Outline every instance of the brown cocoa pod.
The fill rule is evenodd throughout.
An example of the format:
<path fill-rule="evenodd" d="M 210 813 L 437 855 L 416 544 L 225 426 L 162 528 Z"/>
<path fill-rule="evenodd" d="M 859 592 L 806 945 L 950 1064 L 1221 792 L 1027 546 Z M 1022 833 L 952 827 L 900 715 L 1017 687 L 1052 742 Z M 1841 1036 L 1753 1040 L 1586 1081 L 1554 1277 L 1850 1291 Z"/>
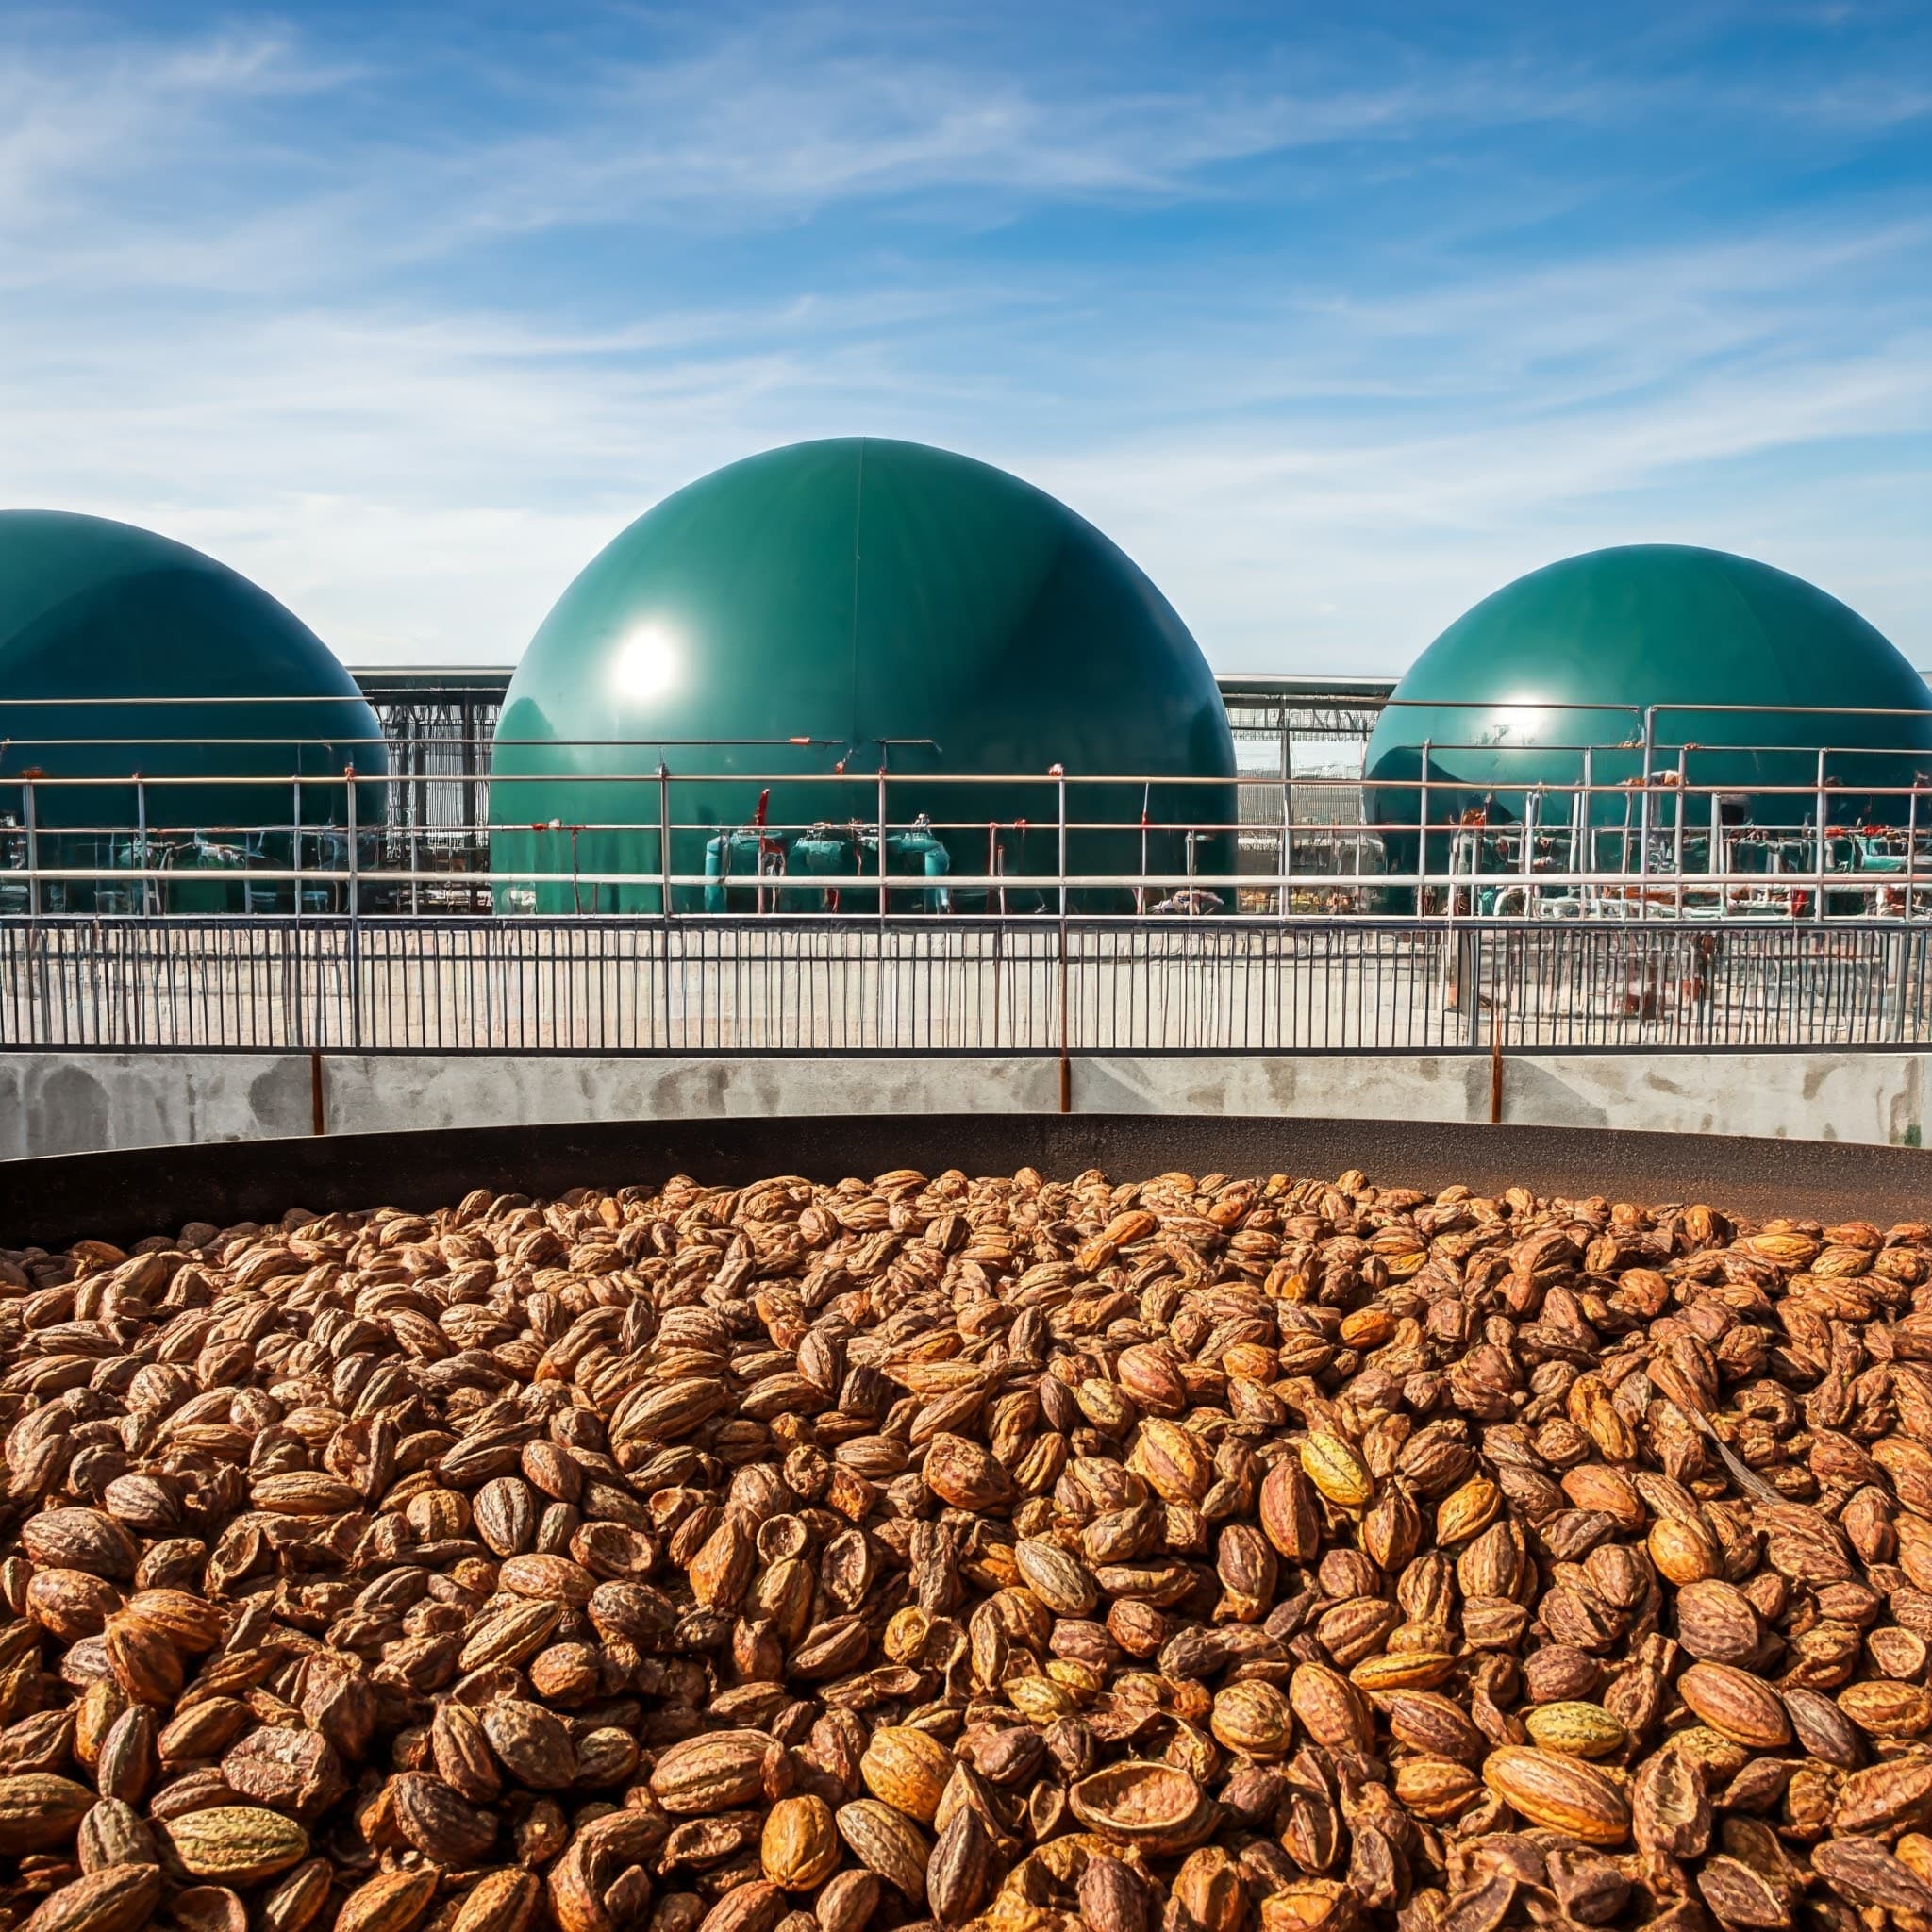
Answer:
<path fill-rule="evenodd" d="M 939 1833 L 926 1876 L 927 1903 L 935 1920 L 941 1925 L 958 1925 L 972 1917 L 991 1894 L 992 1879 L 992 1841 L 987 1826 L 975 1810 L 962 1805 Z"/>
<path fill-rule="evenodd" d="M 861 1799 L 842 1807 L 836 1815 L 839 1833 L 860 1863 L 916 1905 L 924 1901 L 926 1867 L 932 1852 L 928 1841 L 904 1813 L 874 1799 Z"/>
<path fill-rule="evenodd" d="M 25 1923 L 31 1932 L 134 1932 L 146 1924 L 160 1901 L 163 1878 L 158 1866 L 150 1863 L 113 1864 L 64 1885 L 42 1900 Z"/>
<path fill-rule="evenodd" d="M 1154 1932 L 1146 1885 L 1125 1862 L 1104 1854 L 1090 1857 L 1078 1883 L 1078 1907 L 1090 1932 Z"/>
<path fill-rule="evenodd" d="M 0 1854 L 12 1855 L 50 1850 L 70 1843 L 81 1821 L 94 1803 L 93 1793 L 73 1781 L 51 1774 L 25 1774 L 0 1777 Z"/>
<path fill-rule="evenodd" d="M 814 1890 L 837 1867 L 840 1856 L 839 1833 L 830 1807 L 816 1795 L 803 1794 L 781 1799 L 767 1815 L 763 1828 L 760 1857 L 764 1877 L 786 1892 Z"/>

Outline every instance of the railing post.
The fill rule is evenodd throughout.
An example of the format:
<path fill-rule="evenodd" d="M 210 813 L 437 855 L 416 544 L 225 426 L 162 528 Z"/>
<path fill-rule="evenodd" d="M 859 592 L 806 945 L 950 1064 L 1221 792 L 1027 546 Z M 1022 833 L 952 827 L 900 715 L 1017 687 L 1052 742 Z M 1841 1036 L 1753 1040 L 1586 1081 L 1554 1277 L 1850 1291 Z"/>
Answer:
<path fill-rule="evenodd" d="M 406 722 L 406 746 L 410 767 L 416 774 L 416 781 L 410 788 L 404 807 L 408 829 L 408 846 L 409 858 L 411 916 L 420 916 L 420 868 L 419 841 L 422 820 L 426 814 L 426 724 L 413 717 Z"/>
<path fill-rule="evenodd" d="M 1289 783 L 1285 780 L 1283 786 L 1283 819 L 1280 836 L 1277 895 L 1277 918 L 1285 922 L 1291 911 L 1291 888 L 1289 882 L 1291 869 L 1291 827 L 1289 804 Z M 1237 789 L 1237 865 L 1239 862 L 1240 792 Z M 1143 857 L 1142 873 L 1146 870 Z"/>
<path fill-rule="evenodd" d="M 1151 808 L 1151 780 L 1143 787 L 1143 802 L 1140 826 L 1140 852 L 1139 879 L 1133 893 L 1136 917 L 1145 916 L 1148 905 L 1148 885 Z"/>
<path fill-rule="evenodd" d="M 1909 792 L 1907 835 L 1907 881 L 1905 897 L 1904 915 L 1908 922 L 1915 914 L 1916 846 L 1918 832 L 1918 807 L 1921 790 L 1915 772 L 1915 781 Z"/>
<path fill-rule="evenodd" d="M 1292 841 L 1294 822 L 1292 755 L 1292 739 L 1288 707 L 1284 704 L 1280 711 L 1280 751 L 1282 819 L 1279 914 L 1285 920 L 1291 911 L 1291 888 L 1288 882 L 1292 871 Z M 1240 807 L 1237 803 L 1237 840 L 1239 836 Z M 1359 833 L 1357 840 L 1357 868 L 1359 864 Z"/>
<path fill-rule="evenodd" d="M 358 1051 L 362 1044 L 359 923 L 359 866 L 358 815 L 354 762 L 345 766 L 345 824 L 347 828 L 349 946 L 350 1049 Z"/>
<path fill-rule="evenodd" d="M 347 843 L 348 912 L 353 921 L 359 911 L 359 871 L 358 836 L 356 787 L 354 780 L 355 768 L 352 762 L 344 768 L 345 785 L 345 822 Z"/>
<path fill-rule="evenodd" d="M 660 915 L 669 920 L 673 909 L 671 814 L 668 768 L 661 758 L 658 768 L 661 895 Z"/>
<path fill-rule="evenodd" d="M 1821 746 L 1818 752 L 1815 800 L 1815 854 L 1817 865 L 1817 887 L 1813 908 L 1813 923 L 1822 923 L 1824 916 L 1825 879 L 1827 859 L 1826 843 L 1826 749 Z"/>
<path fill-rule="evenodd" d="M 298 768 L 291 780 L 292 848 L 291 853 L 292 889 L 292 1044 L 299 1048 L 305 1044 L 306 1026 L 304 958 L 305 931 L 302 922 L 303 907 L 302 810 L 301 775 Z"/>
<path fill-rule="evenodd" d="M 888 916 L 887 817 L 887 770 L 883 761 L 877 772 L 877 843 L 876 861 L 879 899 L 879 918 L 882 925 Z"/>
<path fill-rule="evenodd" d="M 1067 884 L 1068 861 L 1068 824 L 1067 782 L 1064 767 L 1056 761 L 1050 772 L 1057 781 L 1058 824 L 1058 1020 L 1059 1075 L 1059 1108 L 1062 1114 L 1071 1112 L 1071 1069 L 1068 1034 L 1068 930 L 1069 898 Z"/>
<path fill-rule="evenodd" d="M 1714 788 L 1709 795 L 1707 860 L 1707 871 L 1712 874 L 1724 874 L 1728 873 L 1728 850 L 1724 832 L 1720 793 Z M 1714 916 L 1721 918 L 1725 914 L 1728 905 L 1728 886 L 1719 886 L 1716 891 L 1713 908 Z"/>
<path fill-rule="evenodd" d="M 1068 869 L 1068 831 L 1067 783 L 1063 766 L 1057 762 L 1049 771 L 1057 780 L 1058 825 L 1058 908 L 1063 925 L 1068 910 L 1067 876 Z M 1189 863 L 1191 868 L 1191 843 L 1188 845 Z"/>
<path fill-rule="evenodd" d="M 660 1005 L 662 1030 L 661 1049 L 668 1052 L 672 1045 L 673 1022 L 672 974 L 673 967 L 672 921 L 673 895 L 672 877 L 671 813 L 668 767 L 661 758 L 658 771 L 659 796 L 660 865 L 660 911 L 659 948 Z"/>
<path fill-rule="evenodd" d="M 1584 874 L 1593 860 L 1593 839 L 1591 835 L 1592 788 L 1592 747 L 1587 744 L 1582 751 L 1582 790 L 1574 808 L 1572 831 L 1570 870 L 1574 878 L 1571 890 L 1580 906 L 1585 902 L 1586 889 L 1582 882 Z"/>
<path fill-rule="evenodd" d="M 1648 887 L 1649 839 L 1651 828 L 1651 791 L 1655 746 L 1655 706 L 1645 706 L 1643 713 L 1642 762 L 1641 773 L 1639 876 L 1639 923 L 1647 921 L 1649 912 Z"/>
<path fill-rule="evenodd" d="M 1534 903 L 1534 844 L 1541 821 L 1541 815 L 1543 796 L 1540 787 L 1525 793 L 1523 830 L 1523 845 L 1520 867 L 1523 885 L 1524 912 L 1525 917 L 1531 916 Z"/>
<path fill-rule="evenodd" d="M 30 916 L 37 919 L 42 911 L 38 842 L 37 800 L 34 778 L 29 774 L 24 781 L 24 808 Z"/>
<path fill-rule="evenodd" d="M 1685 912 L 1684 865 L 1685 817 L 1689 800 L 1688 765 L 1690 748 L 1688 744 L 1679 747 L 1676 793 L 1674 808 L 1674 863 L 1675 874 L 1675 907 L 1678 923 L 1682 923 Z"/>
<path fill-rule="evenodd" d="M 1427 911 L 1425 881 L 1429 867 L 1428 854 L 1429 795 L 1432 739 L 1425 737 L 1421 749 L 1421 770 L 1418 811 L 1419 832 L 1415 912 L 1418 917 L 1425 917 Z M 1357 839 L 1357 871 L 1359 874 L 1360 839 L 1358 826 Z M 1365 797 L 1357 813 L 1367 805 Z"/>
<path fill-rule="evenodd" d="M 135 777 L 137 814 L 136 863 L 141 873 L 141 904 L 143 916 L 148 916 L 152 910 L 150 891 L 146 799 L 143 774 L 137 771 Z"/>

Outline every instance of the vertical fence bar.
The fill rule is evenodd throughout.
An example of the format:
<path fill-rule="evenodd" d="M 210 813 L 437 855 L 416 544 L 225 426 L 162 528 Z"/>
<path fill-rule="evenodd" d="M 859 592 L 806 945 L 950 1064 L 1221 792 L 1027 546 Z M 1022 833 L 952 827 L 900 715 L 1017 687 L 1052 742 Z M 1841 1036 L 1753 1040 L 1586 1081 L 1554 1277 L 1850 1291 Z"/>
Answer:
<path fill-rule="evenodd" d="M 1884 955 L 1881 970 L 1880 991 L 1885 1038 L 1894 1045 L 1903 1041 L 1905 1032 L 1905 1012 L 1907 979 L 1907 934 L 1901 930 L 1883 934 Z"/>

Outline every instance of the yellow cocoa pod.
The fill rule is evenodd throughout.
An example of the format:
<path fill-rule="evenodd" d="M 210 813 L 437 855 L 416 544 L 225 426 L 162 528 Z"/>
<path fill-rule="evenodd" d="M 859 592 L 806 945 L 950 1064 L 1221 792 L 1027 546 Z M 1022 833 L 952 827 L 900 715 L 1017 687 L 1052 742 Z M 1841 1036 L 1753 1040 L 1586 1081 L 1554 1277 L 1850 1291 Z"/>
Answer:
<path fill-rule="evenodd" d="M 1624 1724 L 1601 1706 L 1586 1702 L 1557 1702 L 1533 1709 L 1524 1721 L 1532 1741 L 1540 1747 L 1580 1757 L 1594 1757 L 1615 1751 L 1625 1743 L 1628 1735 Z"/>
<path fill-rule="evenodd" d="M 1324 1497 L 1345 1509 L 1362 1507 L 1374 1499 L 1374 1481 L 1354 1449 L 1341 1438 L 1325 1431 L 1308 1435 L 1300 1447 L 1301 1467 Z"/>

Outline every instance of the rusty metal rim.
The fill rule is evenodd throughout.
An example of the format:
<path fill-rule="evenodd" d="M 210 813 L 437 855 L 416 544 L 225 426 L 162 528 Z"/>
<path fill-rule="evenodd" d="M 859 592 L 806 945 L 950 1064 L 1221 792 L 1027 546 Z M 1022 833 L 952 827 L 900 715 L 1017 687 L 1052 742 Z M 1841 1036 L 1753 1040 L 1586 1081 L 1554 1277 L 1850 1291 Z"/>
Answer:
<path fill-rule="evenodd" d="M 455 1201 L 475 1187 L 542 1194 L 578 1186 L 651 1182 L 679 1172 L 730 1186 L 779 1172 L 830 1180 L 908 1167 L 1009 1173 L 1024 1164 L 1061 1177 L 1096 1166 L 1121 1180 L 1172 1170 L 1332 1176 L 1357 1167 L 1383 1185 L 1437 1189 L 1459 1181 L 1488 1191 L 1520 1181 L 1543 1193 L 1651 1202 L 1702 1200 L 1751 1218 L 1778 1213 L 1888 1224 L 1924 1214 L 1932 1199 L 1932 1151 L 1778 1140 L 1579 1129 L 1224 1116 L 941 1115 L 656 1121 L 307 1138 L 48 1157 L 0 1163 L 0 1246 L 58 1246 L 86 1235 L 125 1241 L 200 1219 L 223 1224 L 276 1217 L 294 1205 L 317 1211 L 390 1205 L 425 1209 Z"/>

